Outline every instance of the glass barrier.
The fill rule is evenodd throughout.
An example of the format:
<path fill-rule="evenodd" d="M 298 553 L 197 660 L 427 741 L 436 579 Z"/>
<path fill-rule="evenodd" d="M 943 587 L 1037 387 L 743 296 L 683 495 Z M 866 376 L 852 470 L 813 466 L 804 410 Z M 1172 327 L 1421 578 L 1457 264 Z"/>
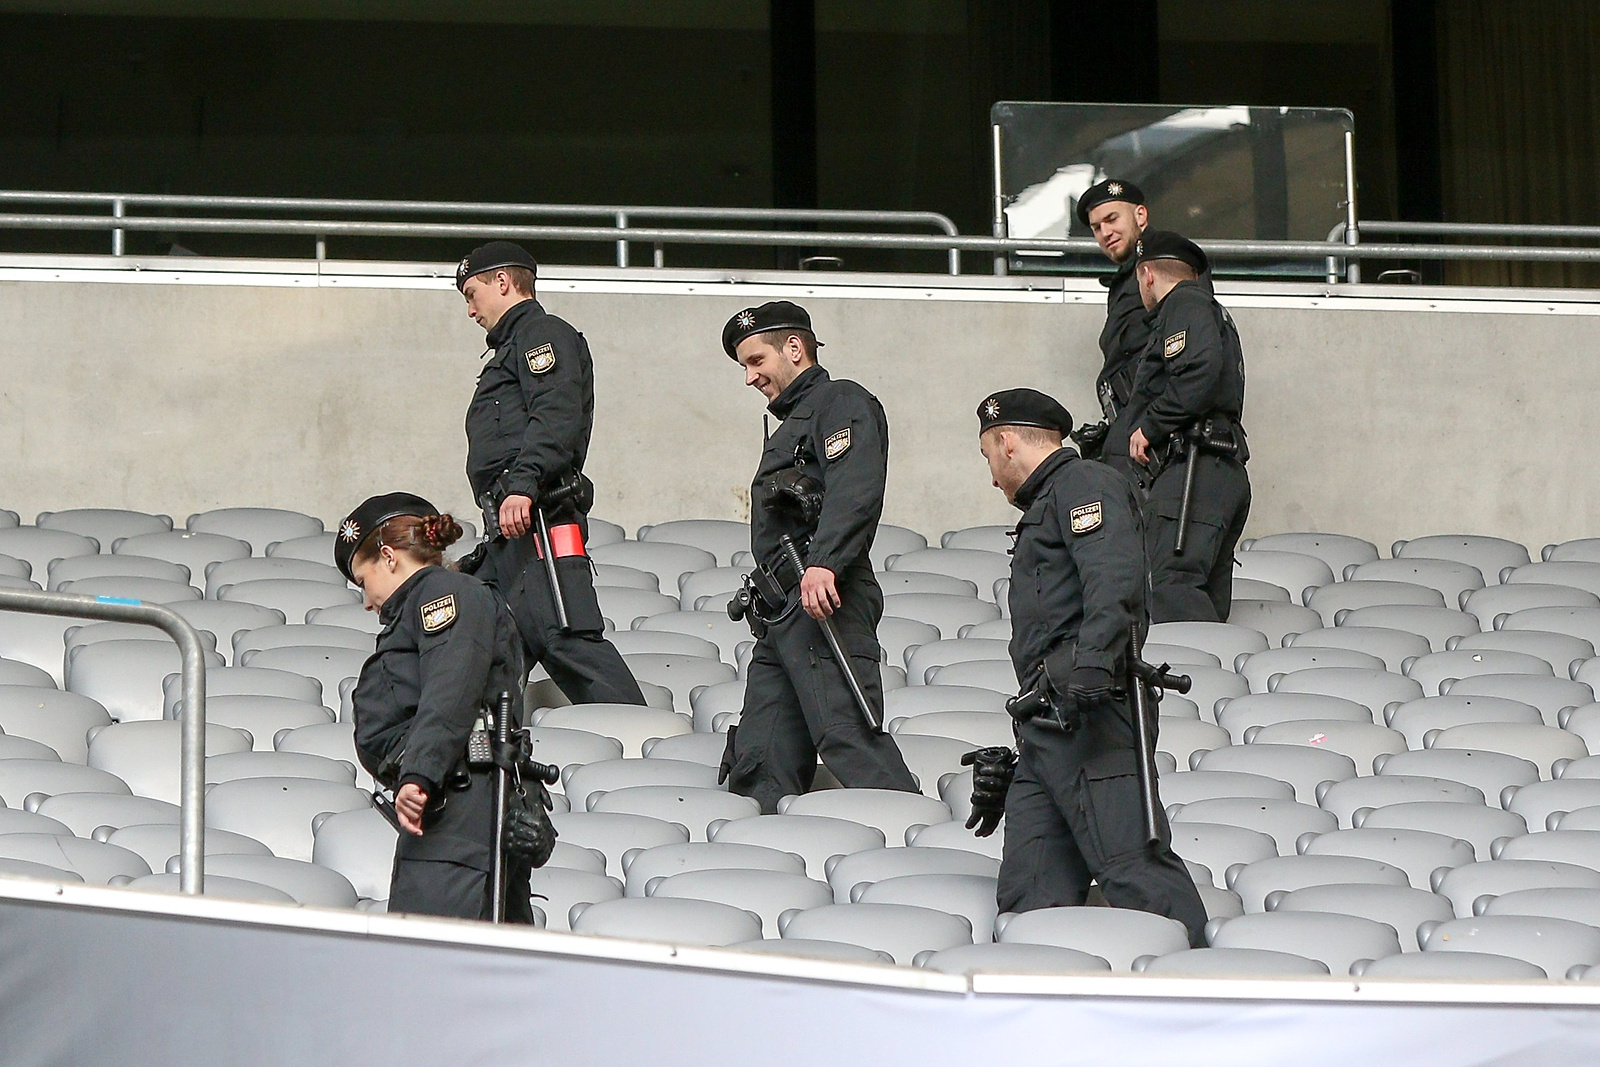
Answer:
<path fill-rule="evenodd" d="M 1344 109 L 1230 106 L 1200 107 L 1002 101 L 990 109 L 994 135 L 997 231 L 1011 237 L 1092 237 L 1076 216 L 1077 199 L 1091 186 L 1111 176 L 1132 182 L 1145 193 L 1153 226 L 1178 231 L 1194 239 L 1326 240 L 1329 231 L 1346 217 L 1346 133 L 1353 130 L 1353 115 Z M 1027 251 L 1010 255 L 1008 267 L 1015 272 L 1066 274 L 1101 273 L 1108 267 L 1104 256 Z M 1322 276 L 1320 262 L 1226 262 L 1216 272 L 1231 275 Z"/>

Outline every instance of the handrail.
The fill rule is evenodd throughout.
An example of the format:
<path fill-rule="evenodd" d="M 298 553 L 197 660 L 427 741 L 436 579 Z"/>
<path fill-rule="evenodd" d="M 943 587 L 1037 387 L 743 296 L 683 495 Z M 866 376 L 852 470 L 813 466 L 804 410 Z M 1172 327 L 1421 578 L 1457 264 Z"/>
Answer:
<path fill-rule="evenodd" d="M 180 759 L 180 892 L 193 895 L 204 892 L 204 788 L 206 712 L 205 695 L 205 651 L 195 627 L 168 607 L 122 598 L 0 588 L 0 610 L 68 617 L 83 617 L 156 626 L 172 636 L 182 655 L 181 679 L 183 706 Z"/>
<path fill-rule="evenodd" d="M 112 218 L 124 220 L 128 206 L 279 211 L 348 211 L 362 213 L 426 215 L 430 214 L 568 218 L 612 218 L 615 230 L 628 230 L 632 238 L 631 220 L 642 218 L 712 222 L 733 221 L 929 226 L 953 237 L 960 232 L 953 220 L 939 212 L 887 210 L 601 205 L 271 197 L 250 196 L 66 192 L 15 190 L 0 190 L 0 204 L 60 204 L 111 207 Z M 150 228 L 117 224 L 113 228 L 113 255 L 122 255 L 124 230 Z M 628 266 L 627 238 L 616 241 L 618 266 Z M 959 250 L 949 249 L 949 274 L 960 275 Z"/>
<path fill-rule="evenodd" d="M 1545 224 L 1457 223 L 1374 220 L 1360 220 L 1357 225 L 1353 216 L 1346 221 L 1341 221 L 1330 229 L 1328 236 L 1330 242 L 1341 241 L 1350 246 L 1360 245 L 1362 232 L 1395 236 L 1416 235 L 1442 237 L 1508 237 L 1580 240 L 1600 240 L 1600 226 Z M 1339 282 L 1339 262 L 1343 259 L 1360 259 L 1355 257 L 1329 255 L 1325 274 L 1329 283 Z M 1359 268 L 1349 263 L 1347 281 L 1359 281 Z M 1486 257 L 1463 256 L 1462 258 L 1495 258 L 1508 260 L 1531 258 L 1518 256 Z M 1589 257 L 1562 257 L 1562 261 L 1590 262 Z M 1413 252 L 1414 258 L 1452 258 L 1434 256 Z M 1430 249 L 1440 246 L 1417 245 L 1405 248 Z"/>

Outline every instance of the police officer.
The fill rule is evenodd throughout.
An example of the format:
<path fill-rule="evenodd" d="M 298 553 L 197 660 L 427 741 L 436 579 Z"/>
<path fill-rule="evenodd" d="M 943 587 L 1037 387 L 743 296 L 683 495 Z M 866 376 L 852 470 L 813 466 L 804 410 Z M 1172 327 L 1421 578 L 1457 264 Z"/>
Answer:
<path fill-rule="evenodd" d="M 497 240 L 476 249 L 458 265 L 455 283 L 466 299 L 468 314 L 485 330 L 491 355 L 481 373 L 465 420 L 468 443 L 467 472 L 475 497 L 484 509 L 487 545 L 462 565 L 498 590 L 511 608 L 531 660 L 542 663 L 560 690 L 574 702 L 645 703 L 639 687 L 619 653 L 602 635 L 603 623 L 585 545 L 594 485 L 582 474 L 594 421 L 593 365 L 585 338 L 564 320 L 547 313 L 534 297 L 536 262 L 518 245 Z M 554 596 L 544 556 L 552 549 L 561 602 Z M 552 545 L 546 545 L 538 524 L 542 512 Z"/>
<path fill-rule="evenodd" d="M 1131 426 L 1129 455 L 1155 475 L 1146 506 L 1146 540 L 1152 580 L 1151 619 L 1156 622 L 1184 620 L 1227 621 L 1231 606 L 1233 554 L 1249 513 L 1251 492 L 1245 465 L 1249 453 L 1241 420 L 1246 383 L 1240 337 L 1229 314 L 1200 283 L 1209 266 L 1204 251 L 1186 238 L 1167 231 L 1147 230 L 1136 245 L 1136 271 L 1145 308 L 1151 309 L 1151 336 L 1125 417 Z M 1176 551 L 1185 484 L 1192 485 L 1182 553 Z"/>
<path fill-rule="evenodd" d="M 1009 596 L 1013 631 L 1009 650 L 1022 689 L 1045 697 L 1024 713 L 1025 701 L 1016 701 L 1018 749 L 986 749 L 967 755 L 975 773 L 973 821 L 981 834 L 992 833 L 1004 812 L 1005 839 L 997 902 L 1002 912 L 1084 904 L 1091 879 L 1098 882 L 1108 904 L 1154 912 L 1182 921 L 1194 946 L 1202 945 L 1206 913 L 1183 862 L 1171 851 L 1165 815 L 1157 813 L 1161 844 L 1147 843 L 1141 809 L 1137 748 L 1128 689 L 1131 628 L 1144 625 L 1146 584 L 1140 512 L 1133 487 L 1110 468 L 1061 446 L 1072 425 L 1069 413 L 1051 397 L 1027 388 L 994 393 L 979 405 L 980 445 L 995 484 L 1020 511 Z"/>
<path fill-rule="evenodd" d="M 747 383 L 768 398 L 768 410 L 783 422 L 767 441 L 752 487 L 752 548 L 758 568 L 742 595 L 757 641 L 748 669 L 741 721 L 729 737 L 725 769 L 729 790 L 758 800 L 764 813 L 773 813 L 783 795 L 805 793 L 812 786 L 818 755 L 842 785 L 916 791 L 917 785 L 891 738 L 868 724 L 843 672 L 852 671 L 865 699 L 881 721 L 883 703 L 877 630 L 884 604 L 868 555 L 880 519 L 887 467 L 888 425 L 881 403 L 857 383 L 834 379 L 816 362 L 817 342 L 808 312 L 789 301 L 777 301 L 737 312 L 721 333 L 724 351 L 744 368 Z M 836 661 L 818 621 L 831 619 L 849 663 Z M 804 573 L 796 573 L 780 544 L 783 534 L 792 538 L 804 560 Z"/>
<path fill-rule="evenodd" d="M 1127 441 L 1131 428 L 1116 428 L 1117 417 L 1131 399 L 1135 373 L 1149 340 L 1148 311 L 1143 305 L 1134 271 L 1134 248 L 1150 221 L 1145 196 L 1139 186 L 1123 179 L 1109 178 L 1090 187 L 1078 200 L 1076 214 L 1081 224 L 1089 229 L 1105 255 L 1116 267 L 1114 272 L 1099 279 L 1107 289 L 1107 317 L 1098 341 L 1104 360 L 1096 381 L 1096 391 L 1105 421 L 1085 425 L 1072 435 L 1087 458 L 1099 459 L 1130 477 L 1142 489 L 1148 489 L 1147 471 L 1127 458 Z"/>
<path fill-rule="evenodd" d="M 342 574 L 363 589 L 368 609 L 378 611 L 384 627 L 352 693 L 357 754 L 377 782 L 394 791 L 393 812 L 399 831 L 389 898 L 390 911 L 490 920 L 490 879 L 496 849 L 493 771 L 467 764 L 468 737 L 501 692 L 519 693 L 524 674 L 521 641 L 506 606 L 478 579 L 441 567 L 442 551 L 461 536 L 461 526 L 420 497 L 400 492 L 369 498 L 340 523 L 333 556 Z M 530 923 L 528 872 L 548 859 L 556 838 L 544 811 L 549 798 L 535 781 L 535 803 L 517 811 L 538 823 L 542 849 L 517 850 L 522 859 L 507 865 L 507 921 Z"/>

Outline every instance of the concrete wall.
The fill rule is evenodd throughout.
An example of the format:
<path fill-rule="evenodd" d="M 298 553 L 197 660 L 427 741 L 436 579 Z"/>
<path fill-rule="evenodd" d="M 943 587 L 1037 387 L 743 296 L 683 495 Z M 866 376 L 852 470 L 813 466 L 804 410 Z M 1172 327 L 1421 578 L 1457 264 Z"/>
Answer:
<path fill-rule="evenodd" d="M 10 459 L 0 501 L 30 521 L 38 510 L 97 505 L 167 511 L 181 523 L 191 511 L 232 504 L 266 504 L 306 510 L 331 522 L 368 493 L 406 487 L 471 516 L 464 476 L 462 417 L 484 346 L 448 280 L 409 267 L 196 262 L 175 273 L 171 261 L 39 260 L 0 260 L 0 447 Z M 1484 532 L 1539 544 L 1600 532 L 1586 447 L 1595 431 L 1600 295 L 1353 287 L 1328 295 L 1315 285 L 1222 285 L 1245 341 L 1254 497 L 1251 533 L 1312 529 L 1355 533 L 1380 543 L 1430 532 Z M 882 398 L 893 424 L 887 519 L 935 536 L 948 529 L 1012 518 L 976 451 L 974 407 L 992 390 L 1027 383 L 1056 393 L 1079 417 L 1090 412 L 1104 291 L 1091 282 L 789 275 L 728 279 L 675 271 L 548 268 L 540 297 L 587 334 L 596 357 L 598 421 L 590 471 L 600 488 L 596 514 L 633 526 L 680 516 L 748 517 L 747 484 L 760 447 L 763 402 L 719 349 L 719 327 L 739 307 L 784 295 L 811 308 L 831 372 L 860 380 Z"/>

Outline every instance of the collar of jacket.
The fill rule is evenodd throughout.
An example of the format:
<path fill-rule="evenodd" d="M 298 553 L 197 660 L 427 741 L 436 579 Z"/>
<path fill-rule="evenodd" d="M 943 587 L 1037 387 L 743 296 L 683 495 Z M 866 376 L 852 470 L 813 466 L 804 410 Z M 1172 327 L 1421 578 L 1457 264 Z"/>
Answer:
<path fill-rule="evenodd" d="M 1132 273 L 1136 264 L 1135 257 L 1130 256 L 1126 261 L 1110 274 L 1101 275 L 1098 279 L 1101 285 L 1109 289 L 1114 287 L 1123 281 L 1125 277 Z"/>
<path fill-rule="evenodd" d="M 380 621 L 386 626 L 392 623 L 398 616 L 418 584 L 429 567 L 422 567 L 408 578 L 397 588 L 385 602 L 379 612 Z"/>
<path fill-rule="evenodd" d="M 1209 290 L 1198 279 L 1180 279 L 1157 304 L 1152 311 L 1152 315 L 1162 309 L 1169 298 L 1181 288 L 1186 286 L 1198 290 L 1205 295 L 1210 296 Z"/>
<path fill-rule="evenodd" d="M 517 325 L 526 316 L 543 314 L 543 309 L 535 298 L 529 297 L 506 311 L 495 325 L 486 335 L 486 342 L 491 349 L 498 349 L 510 335 Z"/>
<path fill-rule="evenodd" d="M 1014 498 L 1015 506 L 1024 511 L 1030 507 L 1054 471 L 1068 462 L 1077 458 L 1076 452 L 1063 446 L 1044 460 L 1040 464 L 1018 489 Z"/>
<path fill-rule="evenodd" d="M 779 396 L 769 403 L 768 409 L 771 414 L 781 420 L 788 417 L 800 401 L 822 384 L 830 380 L 827 371 L 819 365 L 815 364 L 799 374 Z"/>

